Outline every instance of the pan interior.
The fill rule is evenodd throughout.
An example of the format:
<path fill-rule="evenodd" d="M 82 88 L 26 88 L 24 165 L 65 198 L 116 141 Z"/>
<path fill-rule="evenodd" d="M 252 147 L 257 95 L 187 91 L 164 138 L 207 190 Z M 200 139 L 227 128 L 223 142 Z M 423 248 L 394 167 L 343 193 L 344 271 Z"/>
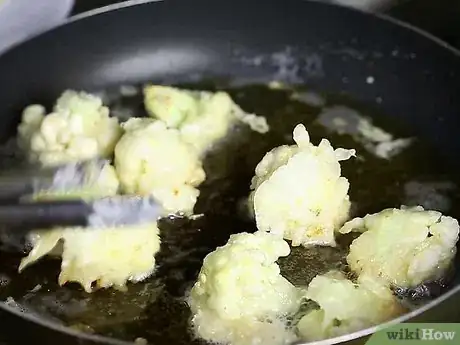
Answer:
<path fill-rule="evenodd" d="M 390 160 L 380 159 L 370 153 L 350 135 L 333 133 L 318 120 L 326 111 L 355 112 L 372 119 L 374 124 L 399 137 L 412 136 L 402 124 L 388 123 L 384 115 L 373 109 L 342 96 L 309 93 L 306 89 L 274 89 L 260 84 L 241 87 L 223 87 L 245 111 L 267 116 L 270 132 L 263 135 L 239 126 L 207 155 L 204 165 L 208 177 L 201 187 L 201 193 L 195 212 L 203 215 L 194 219 L 174 218 L 161 220 L 162 248 L 157 257 L 158 268 L 156 274 L 145 282 L 129 286 L 126 292 L 102 290 L 87 295 L 76 285 L 57 286 L 60 261 L 45 259 L 18 275 L 17 268 L 22 254 L 4 250 L 0 252 L 0 298 L 21 309 L 80 330 L 130 341 L 140 337 L 157 344 L 199 344 L 203 342 L 194 338 L 189 329 L 189 310 L 183 298 L 194 282 L 205 255 L 226 242 L 230 234 L 244 231 L 251 232 L 256 230 L 255 223 L 244 215 L 242 204 L 249 193 L 249 186 L 255 167 L 267 151 L 282 144 L 292 144 L 292 130 L 298 122 L 305 124 L 315 145 L 322 138 L 328 138 L 334 147 L 355 148 L 359 157 L 342 163 L 343 175 L 350 180 L 350 196 L 353 203 L 353 215 L 360 216 L 387 208 L 418 204 L 431 209 L 437 209 L 456 218 L 460 218 L 460 193 L 457 187 L 457 177 L 437 160 L 435 151 L 422 138 L 418 138 L 400 154 Z M 343 237 L 338 248 L 318 247 L 309 249 L 294 247 L 290 256 L 279 261 L 283 275 L 296 285 L 306 285 L 315 275 L 324 273 L 331 268 L 346 269 L 345 258 L 351 238 Z M 124 88 L 115 88 L 102 92 L 115 116 L 146 116 L 140 90 L 127 94 Z M 437 282 L 419 291 L 405 291 L 405 300 L 415 307 L 448 289 L 446 282 Z M 189 88 L 214 90 L 222 87 L 213 82 L 205 82 L 180 86 Z"/>

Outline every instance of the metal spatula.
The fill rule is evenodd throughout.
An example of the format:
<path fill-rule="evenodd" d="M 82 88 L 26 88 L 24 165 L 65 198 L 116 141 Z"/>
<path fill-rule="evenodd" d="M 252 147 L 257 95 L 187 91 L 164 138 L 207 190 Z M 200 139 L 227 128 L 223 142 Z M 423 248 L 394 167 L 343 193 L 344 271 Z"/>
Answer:
<path fill-rule="evenodd" d="M 100 159 L 96 159 L 87 161 L 71 163 L 56 167 L 45 168 L 33 165 L 14 170 L 8 170 L 0 174 L 0 200 L 9 200 L 16 199 L 45 190 L 54 190 L 58 191 L 67 190 L 72 190 L 84 187 L 90 185 L 96 181 L 100 173 L 108 161 Z"/>
<path fill-rule="evenodd" d="M 26 235 L 30 230 L 45 229 L 56 227 L 89 227 L 97 229 L 126 226 L 154 222 L 161 216 L 162 208 L 153 198 L 127 195 L 102 198 L 91 201 L 86 201 L 77 199 L 71 200 L 63 200 L 24 202 L 11 203 L 0 205 L 0 222 L 4 227 L 4 231 L 11 232 L 18 236 Z"/>
<path fill-rule="evenodd" d="M 54 227 L 89 227 L 98 228 L 117 227 L 155 221 L 160 217 L 162 210 L 161 206 L 151 197 L 146 197 L 123 195 L 100 198 L 92 201 L 86 201 L 78 198 L 61 200 L 24 200 L 23 196 L 29 196 L 42 191 L 59 191 L 74 190 L 86 187 L 96 182 L 108 161 L 100 159 L 96 159 L 88 161 L 72 163 L 53 168 L 29 167 L 14 171 L 8 171 L 0 175 L 0 223 L 5 231 L 11 231 L 18 235 L 22 235 L 33 229 L 48 229 Z"/>

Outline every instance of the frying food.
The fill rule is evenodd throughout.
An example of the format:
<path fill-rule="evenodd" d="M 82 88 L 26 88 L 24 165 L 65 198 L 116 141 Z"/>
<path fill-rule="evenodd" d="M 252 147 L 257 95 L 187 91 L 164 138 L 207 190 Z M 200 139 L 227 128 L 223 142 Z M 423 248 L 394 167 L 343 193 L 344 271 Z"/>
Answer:
<path fill-rule="evenodd" d="M 151 195 L 162 204 L 164 214 L 179 213 L 191 215 L 199 194 L 198 186 L 204 181 L 206 176 L 201 163 L 202 154 L 214 141 L 222 138 L 236 119 L 249 123 L 262 132 L 268 130 L 265 119 L 244 113 L 226 93 L 194 92 L 159 86 L 145 88 L 146 106 L 156 118 L 132 118 L 120 125 L 117 119 L 109 116 L 109 108 L 103 105 L 101 98 L 91 94 L 67 90 L 59 97 L 50 115 L 42 105 L 31 105 L 25 109 L 18 130 L 18 144 L 31 161 L 40 163 L 44 166 L 56 165 L 99 157 L 113 158 L 114 167 L 108 162 L 100 172 L 96 166 L 87 168 L 88 181 L 97 181 L 77 190 L 55 188 L 38 192 L 33 197 L 37 199 L 49 199 L 78 197 L 89 199 L 121 193 Z M 89 293 L 94 286 L 98 288 L 113 287 L 123 289 L 127 281 L 136 282 L 144 279 L 153 273 L 155 266 L 155 255 L 160 249 L 159 229 L 156 224 L 142 224 L 129 231 L 116 229 L 80 230 L 62 228 L 33 232 L 28 236 L 32 249 L 20 265 L 20 271 L 47 255 L 62 256 L 62 262 L 59 283 L 77 282 Z"/>
<path fill-rule="evenodd" d="M 257 116 L 253 114 L 247 114 L 237 105 L 236 105 L 228 94 L 224 92 L 218 92 L 214 93 L 203 91 L 197 91 L 183 90 L 167 86 L 151 85 L 144 88 L 145 106 L 150 115 L 163 121 L 170 127 L 179 129 L 184 140 L 194 146 L 199 153 L 203 153 L 211 147 L 213 143 L 224 137 L 228 132 L 231 126 L 237 121 L 248 124 L 252 129 L 261 133 L 267 132 L 269 128 L 265 118 Z"/>
<path fill-rule="evenodd" d="M 363 232 L 351 245 L 347 261 L 351 269 L 360 275 L 365 274 L 383 279 L 389 284 L 396 286 L 410 288 L 420 284 L 436 280 L 444 276 L 456 253 L 456 244 L 459 237 L 459 226 L 458 221 L 451 217 L 443 216 L 440 212 L 424 210 L 420 205 L 419 207 L 395 209 L 387 209 L 375 214 L 368 215 L 362 218 L 356 218 L 348 222 L 340 229 L 340 233 Z"/>
<path fill-rule="evenodd" d="M 350 333 L 393 319 L 408 311 L 393 292 L 392 287 L 412 288 L 444 277 L 455 256 L 460 227 L 455 219 L 420 207 L 392 209 L 350 220 L 350 183 L 342 173 L 341 163 L 356 156 L 355 149 L 334 148 L 327 138 L 314 146 L 305 125 L 294 122 L 293 145 L 263 147 L 254 162 L 262 157 L 246 190 L 257 231 L 232 234 L 226 244 L 206 255 L 193 287 L 187 286 L 186 301 L 192 314 L 191 325 L 195 336 L 210 342 L 232 345 L 283 345 L 297 341 L 315 341 Z M 206 175 L 203 163 L 214 147 L 238 124 L 248 125 L 255 132 L 266 133 L 269 129 L 266 119 L 243 111 L 226 92 L 195 91 L 167 86 L 149 85 L 144 87 L 144 105 L 149 117 L 133 117 L 123 122 L 109 116 L 110 111 L 100 98 L 83 92 L 67 91 L 58 99 L 51 115 L 39 104 L 25 108 L 19 129 L 18 143 L 30 160 L 46 166 L 98 157 L 108 159 L 102 169 L 87 165 L 88 185 L 74 190 L 56 188 L 38 191 L 33 198 L 50 199 L 76 197 L 91 199 L 118 194 L 152 195 L 161 205 L 165 215 L 180 214 L 194 221 L 194 210 Z M 118 229 L 58 228 L 30 233 L 29 239 L 32 249 L 19 265 L 20 272 L 47 255 L 62 257 L 59 285 L 75 281 L 87 292 L 109 287 L 124 290 L 129 282 L 140 282 L 155 273 L 156 256 L 160 249 L 160 229 L 157 223 L 134 225 L 130 231 Z M 307 251 L 319 246 L 337 247 L 320 249 L 345 251 L 336 239 L 350 232 L 361 233 L 350 246 L 346 261 L 353 276 L 330 266 L 311 280 L 292 283 L 282 275 L 277 260 L 291 254 L 290 245 L 300 247 L 294 250 Z M 373 150 L 360 139 L 362 150 L 388 160 L 398 151 L 390 134 L 359 120 L 358 135 L 373 143 Z M 176 250 L 164 231 L 166 252 Z"/>
<path fill-rule="evenodd" d="M 249 198 L 254 210 L 257 226 L 259 230 L 281 235 L 286 239 L 291 240 L 293 246 L 305 246 L 320 245 L 335 246 L 334 232 L 340 228 L 349 216 L 350 202 L 348 194 L 349 184 L 348 180 L 341 176 L 340 162 L 355 156 L 355 150 L 350 150 L 339 148 L 334 150 L 329 141 L 324 138 L 317 147 L 311 143 L 309 135 L 305 127 L 300 124 L 295 127 L 293 134 L 296 145 L 283 145 L 268 152 L 255 169 L 255 175 L 252 180 L 251 187 L 253 191 Z"/>
<path fill-rule="evenodd" d="M 369 276 L 361 275 L 356 284 L 349 280 L 340 271 L 331 271 L 323 275 L 318 275 L 310 282 L 305 297 L 316 302 L 319 308 L 311 311 L 301 318 L 297 325 L 300 336 L 304 341 L 312 341 L 330 338 L 346 334 L 388 321 L 402 314 L 405 310 L 399 303 L 391 290 Z"/>
<path fill-rule="evenodd" d="M 143 280 L 153 273 L 155 266 L 155 255 L 160 249 L 159 230 L 154 222 L 153 224 L 141 224 L 134 226 L 130 230 L 113 228 L 95 229 L 82 228 L 78 231 L 70 228 L 57 228 L 46 231 L 38 231 L 30 233 L 29 240 L 32 248 L 27 257 L 22 260 L 18 271 L 22 271 L 27 267 L 36 262 L 46 255 L 62 256 L 61 271 L 58 281 L 60 285 L 70 282 L 77 282 L 88 292 L 93 292 L 93 285 L 97 288 L 113 287 L 123 289 L 127 281 L 137 282 Z M 106 165 L 102 170 L 100 177 L 93 185 L 77 190 L 65 192 L 58 190 L 47 190 L 39 193 L 34 197 L 52 199 L 78 197 L 86 199 L 109 196 L 116 194 L 118 183 L 112 166 Z M 95 171 L 87 171 L 90 175 Z M 91 166 L 87 168 L 91 170 Z"/>
<path fill-rule="evenodd" d="M 131 194 L 152 195 L 160 202 L 165 210 L 165 214 L 181 212 L 191 215 L 199 194 L 197 186 L 205 180 L 205 173 L 200 159 L 195 149 L 190 145 L 183 141 L 177 129 L 167 128 L 164 122 L 152 119 L 142 118 L 132 118 L 122 124 L 125 133 L 117 144 L 115 150 L 115 167 L 118 174 L 123 192 Z"/>
<path fill-rule="evenodd" d="M 47 166 L 63 164 L 74 161 L 91 159 L 97 157 L 110 157 L 113 153 L 114 147 L 122 132 L 117 119 L 109 116 L 109 109 L 103 105 L 101 99 L 88 93 L 68 90 L 63 93 L 54 106 L 52 113 L 46 114 L 45 108 L 40 105 L 30 105 L 23 111 L 21 124 L 18 129 L 18 143 L 27 153 L 31 161 L 35 161 Z"/>
<path fill-rule="evenodd" d="M 48 254 L 54 254 L 62 257 L 61 270 L 58 281 L 61 286 L 69 282 L 75 282 L 80 284 L 86 292 L 90 293 L 96 288 L 102 288 L 113 287 L 119 289 L 124 289 L 127 281 L 136 282 L 142 281 L 153 273 L 155 266 L 155 254 L 161 249 L 158 226 L 154 223 L 134 226 L 130 230 L 113 228 L 107 228 L 95 230 L 82 228 L 80 232 L 74 229 L 64 228 L 53 229 L 45 233 L 39 232 L 30 236 L 33 248 L 27 257 L 22 260 L 18 271 L 22 271 L 27 267 Z M 58 247 L 62 241 L 62 249 Z"/>
<path fill-rule="evenodd" d="M 277 344 L 289 339 L 288 333 L 280 319 L 296 311 L 300 302 L 300 292 L 290 282 L 280 275 L 280 270 L 275 261 L 280 257 L 289 255 L 290 251 L 289 244 L 279 236 L 260 231 L 255 233 L 243 233 L 232 235 L 225 246 L 218 248 L 205 258 L 197 281 L 191 291 L 189 302 L 193 315 L 192 323 L 198 335 L 203 339 L 214 342 L 236 344 L 240 345 L 258 343 L 273 343 L 275 335 Z"/>

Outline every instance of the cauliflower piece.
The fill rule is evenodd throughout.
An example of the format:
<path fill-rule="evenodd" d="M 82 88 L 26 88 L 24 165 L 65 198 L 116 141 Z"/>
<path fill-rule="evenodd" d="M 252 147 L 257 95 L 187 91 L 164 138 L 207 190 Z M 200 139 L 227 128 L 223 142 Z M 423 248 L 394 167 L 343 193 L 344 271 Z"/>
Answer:
<path fill-rule="evenodd" d="M 23 110 L 21 122 L 18 127 L 18 133 L 17 140 L 19 148 L 25 151 L 30 150 L 30 144 L 33 134 L 39 131 L 42 122 L 46 114 L 46 109 L 41 105 L 30 105 Z"/>
<path fill-rule="evenodd" d="M 251 190 L 254 191 L 250 193 L 246 204 L 251 218 L 255 218 L 254 204 L 254 200 L 255 192 L 262 183 L 266 180 L 280 167 L 287 164 L 290 158 L 298 152 L 298 148 L 294 145 L 283 145 L 273 149 L 265 155 L 256 167 L 255 174 L 251 181 Z"/>
<path fill-rule="evenodd" d="M 18 128 L 18 144 L 23 150 L 28 151 L 30 161 L 37 161 L 46 166 L 53 166 L 75 161 L 91 159 L 97 156 L 108 157 L 112 155 L 115 145 L 122 133 L 117 118 L 109 117 L 109 109 L 103 105 L 101 99 L 89 93 L 66 90 L 57 101 L 51 114 L 46 115 L 44 107 L 37 105 L 30 105 L 23 111 L 21 123 Z"/>
<path fill-rule="evenodd" d="M 425 282 L 433 281 L 442 277 L 454 258 L 459 234 L 459 226 L 458 221 L 450 217 L 444 216 L 439 212 L 425 210 L 420 206 L 411 208 L 387 209 L 375 214 L 367 215 L 363 218 L 356 218 L 348 222 L 340 229 L 340 233 L 348 233 L 352 231 L 363 232 L 359 237 L 352 242 L 347 260 L 352 270 L 359 274 L 366 274 L 376 277 L 381 277 L 389 284 L 400 287 L 411 288 Z"/>
<path fill-rule="evenodd" d="M 170 127 L 177 128 L 188 117 L 194 118 L 198 115 L 199 109 L 199 102 L 196 94 L 192 92 L 182 91 L 176 88 L 158 85 L 149 85 L 144 88 L 144 101 L 146 109 L 150 116 L 160 119 Z"/>
<path fill-rule="evenodd" d="M 46 231 L 32 231 L 27 238 L 33 247 L 27 257 L 23 258 L 19 267 L 20 272 L 46 255 L 62 257 L 61 270 L 59 277 L 59 284 L 63 285 L 67 282 L 78 282 L 87 292 L 91 292 L 93 283 L 99 288 L 106 288 L 112 286 L 118 289 L 123 289 L 127 281 L 138 282 L 151 275 L 155 267 L 155 256 L 160 248 L 159 230 L 156 223 L 142 223 L 129 229 L 111 228 L 98 229 L 88 228 L 57 228 Z M 77 197 L 88 199 L 115 195 L 118 188 L 118 183 L 113 167 L 107 164 L 103 168 L 98 178 L 89 180 L 93 181 L 91 185 L 86 186 L 80 189 L 66 192 L 59 189 L 59 188 L 41 192 L 33 197 L 40 199 L 51 199 Z M 94 174 L 93 168 L 89 166 L 88 175 Z"/>
<path fill-rule="evenodd" d="M 164 122 L 156 120 L 143 118 L 132 118 L 122 125 L 126 132 L 115 147 L 115 166 L 124 192 L 145 195 L 151 195 L 160 202 L 166 213 L 182 212 L 187 214 L 192 213 L 200 191 L 196 188 L 205 178 L 205 173 L 198 155 L 192 146 L 183 141 L 178 130 L 167 128 Z"/>
<path fill-rule="evenodd" d="M 149 85 L 144 88 L 144 102 L 149 115 L 162 120 L 170 127 L 179 129 L 184 140 L 194 146 L 200 154 L 206 151 L 213 143 L 222 138 L 227 134 L 230 128 L 236 121 L 240 121 L 250 126 L 253 130 L 262 133 L 266 133 L 269 129 L 265 118 L 257 116 L 253 114 L 246 114 L 241 108 L 236 105 L 228 94 L 224 92 L 218 92 L 214 93 L 202 91 L 181 90 L 173 87 L 156 85 Z"/>
<path fill-rule="evenodd" d="M 349 184 L 347 179 L 341 176 L 340 161 L 346 160 L 355 155 L 355 150 L 338 149 L 334 150 L 328 140 L 323 139 L 318 146 L 314 146 L 310 141 L 308 133 L 303 125 L 299 124 L 295 128 L 293 134 L 296 145 L 278 147 L 267 153 L 255 169 L 255 175 L 252 180 L 249 201 L 253 208 L 258 229 L 282 235 L 285 239 L 292 240 L 292 246 L 304 245 L 302 246 L 323 245 L 336 246 L 334 232 L 349 218 L 350 203 L 348 194 Z"/>
<path fill-rule="evenodd" d="M 143 280 L 153 273 L 155 266 L 155 255 L 160 249 L 159 231 L 155 223 L 137 225 L 128 230 L 115 228 L 93 229 L 87 229 L 57 228 L 44 233 L 38 231 L 35 235 L 33 248 L 27 257 L 22 260 L 19 268 L 20 272 L 33 263 L 37 261 L 54 250 L 59 241 L 63 240 L 61 271 L 58 281 L 61 286 L 69 282 L 78 282 L 88 293 L 93 291 L 92 286 L 95 282 L 97 288 L 105 288 L 113 286 L 119 289 L 123 289 L 127 281 L 136 282 Z"/>
<path fill-rule="evenodd" d="M 208 149 L 214 143 L 225 136 L 236 121 L 234 113 L 234 103 L 228 94 L 224 92 L 218 92 L 214 94 L 205 92 L 200 93 L 200 103 L 199 114 L 194 117 L 190 116 L 186 118 L 184 122 L 180 127 L 181 134 L 185 141 L 191 144 L 201 153 Z"/>
<path fill-rule="evenodd" d="M 356 284 L 347 279 L 341 272 L 331 271 L 323 275 L 316 276 L 309 285 L 306 294 L 307 298 L 314 301 L 319 305 L 319 309 L 311 311 L 301 318 L 297 325 L 298 332 L 304 341 L 315 341 L 334 337 L 354 332 L 388 321 L 402 314 L 406 311 L 387 287 L 367 276 L 360 276 Z"/>
<path fill-rule="evenodd" d="M 281 318 L 295 312 L 299 306 L 301 294 L 291 283 L 281 276 L 279 266 L 274 262 L 281 256 L 287 256 L 290 252 L 289 244 L 278 236 L 261 231 L 254 233 L 243 233 L 231 235 L 226 245 L 218 248 L 213 252 L 206 256 L 197 281 L 191 291 L 189 302 L 193 315 L 192 323 L 198 336 L 208 341 L 223 343 L 240 344 L 263 344 L 267 343 L 280 344 L 290 338 L 288 329 Z"/>

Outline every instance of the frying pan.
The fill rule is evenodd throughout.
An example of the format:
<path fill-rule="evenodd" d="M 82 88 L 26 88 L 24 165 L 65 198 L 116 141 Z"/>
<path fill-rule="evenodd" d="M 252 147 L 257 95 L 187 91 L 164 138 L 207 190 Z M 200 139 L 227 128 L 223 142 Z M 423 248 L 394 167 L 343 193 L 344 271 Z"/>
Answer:
<path fill-rule="evenodd" d="M 38 102 L 49 105 L 65 89 L 106 90 L 119 85 L 144 83 L 148 81 L 192 84 L 202 80 L 213 80 L 219 85 L 235 87 L 250 84 L 260 84 L 275 80 L 291 84 L 300 84 L 318 92 L 352 98 L 361 104 L 377 109 L 383 119 L 404 124 L 411 134 L 423 139 L 436 153 L 430 161 L 420 149 L 416 160 L 427 169 L 446 165 L 446 171 L 454 172 L 458 169 L 460 146 L 457 133 L 460 123 L 460 57 L 459 52 L 427 34 L 392 19 L 330 4 L 302 0 L 266 1 L 169 0 L 165 1 L 130 1 L 78 16 L 67 23 L 16 47 L 0 57 L 0 112 L 3 116 L 0 137 L 4 142 L 15 133 L 21 109 L 28 104 Z M 41 267 L 14 277 L 13 267 L 17 267 L 19 256 L 9 253 L 1 253 L 1 273 L 13 276 L 8 292 L 15 298 L 34 295 L 33 287 L 38 284 L 48 285 L 51 295 L 45 290 L 33 309 L 1 304 L 1 336 L 10 344 L 29 344 L 37 341 L 48 344 L 127 344 L 134 339 L 123 338 L 117 331 L 128 328 L 142 337 L 150 328 L 160 330 L 152 339 L 152 343 L 190 343 L 190 337 L 171 338 L 170 334 L 183 332 L 183 325 L 173 325 L 172 316 L 184 315 L 184 303 L 155 302 L 161 305 L 143 322 L 139 318 L 158 286 L 148 282 L 131 286 L 127 293 L 105 292 L 97 293 L 87 302 L 96 310 L 107 310 L 106 320 L 121 317 L 124 321 L 114 322 L 104 334 L 112 337 L 83 333 L 65 326 L 65 314 L 55 313 L 51 316 L 39 306 L 45 305 L 68 310 L 84 298 L 80 290 L 67 287 L 59 289 L 47 283 L 45 277 L 55 277 L 56 269 L 52 262 L 46 262 Z M 460 320 L 460 279 L 455 273 L 453 280 L 446 292 L 396 321 L 454 322 Z M 193 233 L 193 227 L 203 227 L 199 240 L 213 247 L 224 244 L 230 232 L 246 230 L 251 225 L 235 221 L 230 213 L 214 214 L 211 207 L 206 224 L 190 225 L 184 220 L 176 229 L 182 239 Z M 361 344 L 374 329 L 369 329 L 320 343 L 325 344 L 344 342 Z M 237 158 L 223 154 L 223 158 L 216 158 L 215 166 L 234 166 L 247 161 L 244 155 Z M 384 165 L 374 165 L 373 171 L 382 171 L 377 181 L 362 182 L 361 189 L 387 183 Z M 213 203 L 229 190 L 242 190 L 241 195 L 247 192 L 247 187 L 227 187 L 221 182 L 222 188 L 208 204 L 223 208 Z M 253 170 L 253 161 L 247 169 L 238 176 L 246 184 Z M 262 145 L 255 161 L 272 146 L 273 142 Z M 376 204 L 360 211 L 378 211 L 384 204 Z M 192 282 L 200 264 L 195 263 L 195 270 L 186 278 Z M 273 104 L 265 97 L 267 113 Z M 378 201 L 378 194 L 369 198 Z M 133 319 L 129 323 L 122 316 Z"/>

